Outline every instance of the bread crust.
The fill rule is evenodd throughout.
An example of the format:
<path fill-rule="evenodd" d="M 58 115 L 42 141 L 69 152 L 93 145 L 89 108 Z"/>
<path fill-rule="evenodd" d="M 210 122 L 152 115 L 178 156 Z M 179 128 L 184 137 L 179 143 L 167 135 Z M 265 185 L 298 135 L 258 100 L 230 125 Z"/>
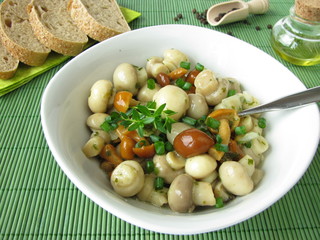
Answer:
<path fill-rule="evenodd" d="M 0 79 L 7 79 L 12 78 L 17 70 L 19 64 L 19 60 L 13 57 L 0 42 Z"/>
<path fill-rule="evenodd" d="M 12 4 L 13 0 L 5 0 L 0 6 L 0 36 L 3 44 L 7 50 L 9 52 L 16 58 L 20 61 L 28 65 L 33 66 L 38 66 L 42 65 L 45 61 L 47 57 L 51 50 L 43 46 L 43 51 L 36 51 L 29 48 L 23 46 L 18 42 L 17 42 L 8 36 L 7 31 L 10 31 L 6 25 L 5 21 L 7 20 L 5 19 L 4 18 L 6 9 L 4 8 L 10 8 L 9 4 Z M 28 19 L 23 19 L 23 17 L 22 16 L 23 21 L 25 21 L 27 25 L 28 23 Z M 18 33 L 21 34 L 25 34 L 23 33 Z"/>
<path fill-rule="evenodd" d="M 65 37 L 63 38 L 55 35 L 46 25 L 42 20 L 34 0 L 32 0 L 28 6 L 27 9 L 29 16 L 29 20 L 35 35 L 42 44 L 58 53 L 65 55 L 71 56 L 75 56 L 79 54 L 83 50 L 85 46 L 88 41 L 86 34 L 80 31 L 76 32 L 73 31 L 73 35 L 77 34 L 77 41 L 73 41 Z M 65 32 L 73 30 L 65 28 Z M 69 19 L 64 19 L 63 22 L 69 21 Z M 77 29 L 76 25 L 73 26 Z M 62 28 L 66 26 L 60 26 Z M 68 10 L 65 8 L 66 12 Z M 70 20 L 71 22 L 71 17 Z"/>
<path fill-rule="evenodd" d="M 102 41 L 109 38 L 124 32 L 124 31 L 120 32 L 114 29 L 112 29 L 99 23 L 88 11 L 86 7 L 81 1 L 82 0 L 70 0 L 68 6 L 68 10 L 70 13 L 71 17 L 80 29 L 93 39 L 98 41 Z M 115 1 L 111 1 L 117 6 L 118 12 L 118 13 L 122 15 L 121 11 L 118 5 Z M 126 31 L 130 31 L 131 30 L 129 26 L 125 20 L 124 21 L 127 27 Z"/>

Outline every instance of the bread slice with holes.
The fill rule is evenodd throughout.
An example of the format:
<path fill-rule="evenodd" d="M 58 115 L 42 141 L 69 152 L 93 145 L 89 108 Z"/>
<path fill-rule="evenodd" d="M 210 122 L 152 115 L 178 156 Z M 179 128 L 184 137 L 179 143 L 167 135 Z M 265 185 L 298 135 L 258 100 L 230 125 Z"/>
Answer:
<path fill-rule="evenodd" d="M 28 19 L 28 14 L 26 8 L 30 0 L 6 0 L 1 3 L 0 8 L 0 35 L 3 44 L 10 53 L 16 58 L 27 65 L 36 66 L 42 65 L 45 61 L 47 57 L 51 50 L 40 43 L 33 33 L 33 31 Z"/>
<path fill-rule="evenodd" d="M 68 11 L 67 10 L 68 0 L 32 0 L 28 6 L 29 20 L 35 34 L 39 41 L 47 47 L 61 54 L 65 55 L 74 56 L 78 54 L 83 50 L 85 45 L 88 41 L 87 35 L 78 28 L 73 22 Z"/>
<path fill-rule="evenodd" d="M 126 32 L 131 30 L 122 13 L 116 1 L 114 0 L 70 0 L 68 7 L 71 17 L 80 29 L 84 32 L 90 37 L 98 41 L 102 41 L 118 34 Z"/>
<path fill-rule="evenodd" d="M 6 49 L 2 44 L 0 40 L 0 79 L 8 79 L 14 76 L 19 64 L 19 60 L 13 57 Z"/>

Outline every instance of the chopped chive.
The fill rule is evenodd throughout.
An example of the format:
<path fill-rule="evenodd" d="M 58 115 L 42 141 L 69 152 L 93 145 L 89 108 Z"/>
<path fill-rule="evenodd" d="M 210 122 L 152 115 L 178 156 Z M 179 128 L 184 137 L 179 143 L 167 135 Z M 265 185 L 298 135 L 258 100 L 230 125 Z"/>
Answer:
<path fill-rule="evenodd" d="M 182 85 L 182 89 L 187 91 L 191 89 L 190 88 L 192 87 L 192 84 L 189 82 L 185 82 L 183 86 Z"/>
<path fill-rule="evenodd" d="M 218 144 L 220 143 L 214 145 L 214 146 L 217 151 L 226 152 L 230 151 L 229 150 L 228 145 L 222 144 Z"/>
<path fill-rule="evenodd" d="M 189 125 L 194 126 L 196 125 L 197 121 L 196 119 L 189 117 L 185 116 L 187 117 L 183 117 L 182 119 L 182 123 L 183 122 Z"/>
<path fill-rule="evenodd" d="M 251 148 L 252 144 L 250 140 L 249 142 L 244 143 L 244 146 L 247 148 Z"/>
<path fill-rule="evenodd" d="M 246 132 L 246 127 L 244 126 L 239 126 L 235 128 L 235 131 L 236 135 L 244 135 Z"/>
<path fill-rule="evenodd" d="M 164 185 L 164 179 L 161 177 L 156 177 L 154 181 L 154 186 L 155 190 L 159 190 L 163 189 Z"/>
<path fill-rule="evenodd" d="M 195 67 L 195 69 L 199 71 L 203 71 L 204 70 L 204 66 L 202 64 L 198 63 L 197 63 Z"/>
<path fill-rule="evenodd" d="M 163 141 L 159 141 L 154 143 L 155 150 L 157 155 L 164 155 L 165 153 L 165 145 Z"/>
<path fill-rule="evenodd" d="M 209 116 L 206 120 L 206 125 L 211 128 L 216 129 L 218 129 L 220 125 L 220 121 L 210 117 Z"/>
<path fill-rule="evenodd" d="M 266 119 L 261 117 L 261 118 L 258 119 L 258 126 L 261 128 L 265 128 L 266 126 Z"/>
<path fill-rule="evenodd" d="M 224 206 L 223 199 L 221 197 L 217 197 L 216 199 L 216 203 L 215 207 L 218 208 L 222 208 Z"/>
<path fill-rule="evenodd" d="M 178 78 L 175 83 L 176 83 L 177 86 L 181 88 L 184 86 L 185 82 L 182 78 Z"/>
<path fill-rule="evenodd" d="M 190 69 L 190 64 L 191 66 L 190 62 L 183 61 L 180 63 L 180 67 L 184 68 L 188 70 Z"/>
<path fill-rule="evenodd" d="M 148 173 L 152 173 L 154 171 L 155 167 L 154 162 L 152 160 L 148 160 L 146 163 L 146 172 Z"/>
<path fill-rule="evenodd" d="M 218 144 L 221 144 L 222 143 L 222 139 L 220 135 L 218 133 L 216 136 L 216 140 Z"/>
<path fill-rule="evenodd" d="M 153 79 L 148 79 L 147 82 L 147 87 L 152 90 L 155 89 L 155 80 Z"/>
<path fill-rule="evenodd" d="M 234 89 L 230 89 L 227 94 L 227 98 L 228 97 L 232 96 L 236 94 L 236 90 Z"/>

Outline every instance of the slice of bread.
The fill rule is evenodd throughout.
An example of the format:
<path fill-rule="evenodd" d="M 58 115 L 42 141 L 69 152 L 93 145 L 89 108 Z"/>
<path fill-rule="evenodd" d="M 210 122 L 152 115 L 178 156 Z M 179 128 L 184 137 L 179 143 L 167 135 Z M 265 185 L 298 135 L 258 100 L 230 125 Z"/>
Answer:
<path fill-rule="evenodd" d="M 29 20 L 35 34 L 39 41 L 47 47 L 61 54 L 65 55 L 74 56 L 78 54 L 83 50 L 85 45 L 88 41 L 87 35 L 78 28 L 73 22 L 68 11 L 67 10 L 68 0 L 32 0 L 28 6 Z"/>
<path fill-rule="evenodd" d="M 69 2 L 68 9 L 72 18 L 80 29 L 84 32 L 90 37 L 98 41 L 102 41 L 106 39 L 121 33 L 131 30 L 122 13 L 116 1 L 114 0 L 70 0 Z"/>
<path fill-rule="evenodd" d="M 0 40 L 0 79 L 8 79 L 14 76 L 19 64 L 19 60 L 13 57 L 6 49 L 2 44 Z"/>
<path fill-rule="evenodd" d="M 26 8 L 30 0 L 4 0 L 0 6 L 0 35 L 3 44 L 10 53 L 19 60 L 27 65 L 36 66 L 42 65 L 45 61 L 47 57 L 51 50 L 40 43 L 33 33 L 31 26 L 28 19 L 28 14 Z"/>

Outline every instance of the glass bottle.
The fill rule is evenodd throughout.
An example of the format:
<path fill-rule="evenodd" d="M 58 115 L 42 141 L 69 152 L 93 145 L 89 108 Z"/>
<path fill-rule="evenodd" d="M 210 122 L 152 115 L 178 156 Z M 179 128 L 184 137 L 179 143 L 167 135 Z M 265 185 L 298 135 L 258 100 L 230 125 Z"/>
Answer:
<path fill-rule="evenodd" d="M 307 0 L 296 0 L 295 5 L 290 10 L 290 15 L 278 21 L 274 26 L 272 31 L 271 44 L 276 53 L 285 60 L 296 65 L 307 66 L 315 65 L 320 63 L 320 2 Z"/>

